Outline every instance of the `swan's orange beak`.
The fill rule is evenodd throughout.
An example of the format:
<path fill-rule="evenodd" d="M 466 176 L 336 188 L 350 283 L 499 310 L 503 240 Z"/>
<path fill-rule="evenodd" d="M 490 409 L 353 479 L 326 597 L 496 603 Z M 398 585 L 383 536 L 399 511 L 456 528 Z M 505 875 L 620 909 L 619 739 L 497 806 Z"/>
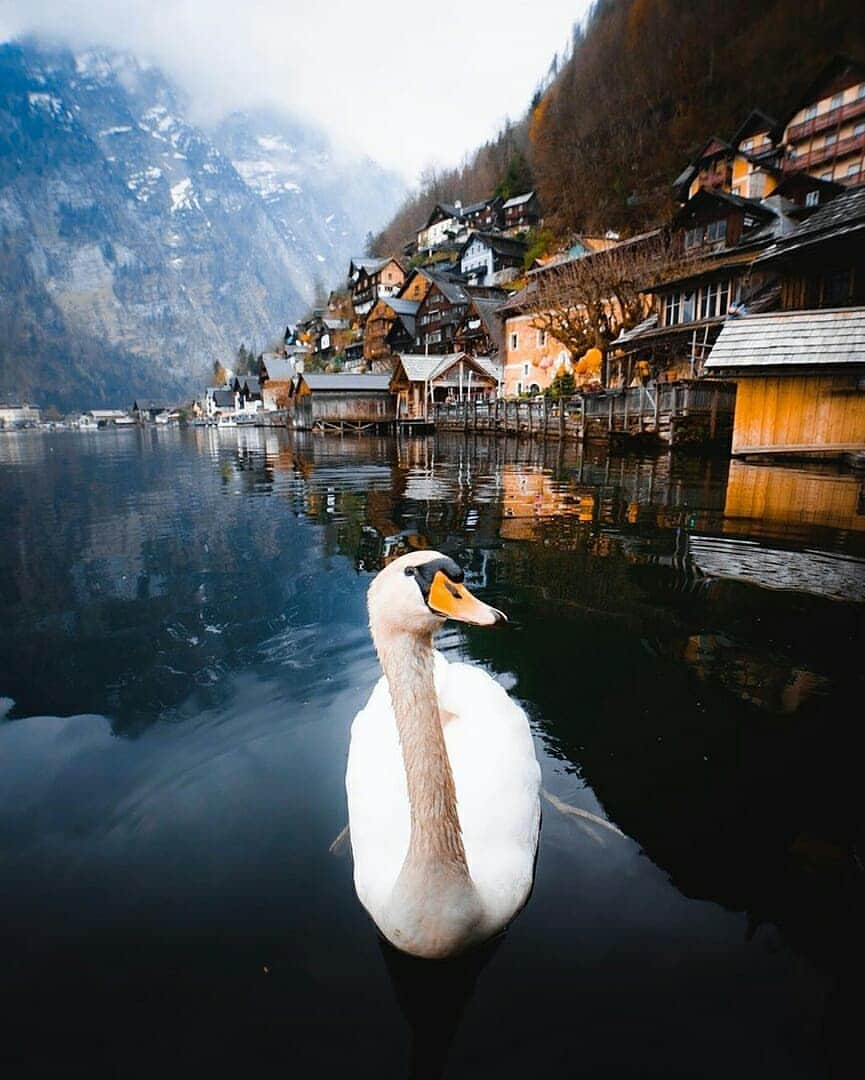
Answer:
<path fill-rule="evenodd" d="M 482 602 L 472 595 L 463 583 L 454 583 L 444 572 L 439 570 L 434 574 L 427 601 L 429 608 L 435 613 L 444 617 L 481 626 L 489 626 L 508 621 L 504 613 Z"/>

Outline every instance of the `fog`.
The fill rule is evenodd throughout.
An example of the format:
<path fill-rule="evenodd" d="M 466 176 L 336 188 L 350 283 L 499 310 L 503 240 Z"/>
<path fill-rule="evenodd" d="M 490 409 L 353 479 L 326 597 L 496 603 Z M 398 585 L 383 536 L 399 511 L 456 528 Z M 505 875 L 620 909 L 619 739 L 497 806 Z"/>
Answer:
<path fill-rule="evenodd" d="M 413 180 L 425 164 L 450 165 L 491 136 L 506 118 L 521 116 L 554 54 L 566 46 L 573 22 L 584 14 L 588 0 L 548 0 L 531 6 L 520 0 L 443 0 L 435 5 L 366 5 L 353 0 L 250 0 L 243 4 L 221 0 L 4 0 L 0 5 L 0 41 L 31 33 L 78 49 L 101 45 L 132 51 L 142 60 L 160 65 L 189 92 L 199 121 L 217 119 L 225 112 L 261 103 L 279 105 L 322 126 L 338 146 L 366 153 Z"/>

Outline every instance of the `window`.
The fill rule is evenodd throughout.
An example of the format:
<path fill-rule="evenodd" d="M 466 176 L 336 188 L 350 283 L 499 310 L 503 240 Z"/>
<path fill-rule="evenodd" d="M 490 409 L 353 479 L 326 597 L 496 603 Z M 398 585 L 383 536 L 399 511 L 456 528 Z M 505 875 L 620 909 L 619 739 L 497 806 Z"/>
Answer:
<path fill-rule="evenodd" d="M 819 203 L 819 192 L 815 190 L 807 193 L 805 199 L 805 203 L 806 207 L 816 207 Z"/>
<path fill-rule="evenodd" d="M 529 374 L 529 364 L 524 362 L 523 367 L 523 374 L 526 378 Z"/>
<path fill-rule="evenodd" d="M 547 341 L 547 335 L 545 330 L 539 329 L 538 328 L 536 337 L 537 347 L 540 348 L 545 348 Z"/>
<path fill-rule="evenodd" d="M 806 108 L 804 115 L 804 120 L 810 120 L 815 118 L 817 114 L 817 104 L 815 103 Z"/>
<path fill-rule="evenodd" d="M 860 121 L 854 125 L 853 132 L 853 136 L 859 136 L 865 133 L 865 121 Z"/>
<path fill-rule="evenodd" d="M 708 242 L 713 242 L 725 239 L 727 223 L 726 219 L 712 222 L 707 226 L 706 235 Z"/>
<path fill-rule="evenodd" d="M 679 293 L 667 295 L 664 299 L 664 325 L 668 326 L 680 323 L 681 305 L 681 297 Z"/>
<path fill-rule="evenodd" d="M 847 177 L 855 176 L 859 173 L 861 166 L 857 163 L 854 162 L 847 166 Z"/>
<path fill-rule="evenodd" d="M 685 234 L 684 244 L 686 249 L 695 247 L 702 243 L 703 237 L 703 226 L 698 226 L 687 230 Z"/>
<path fill-rule="evenodd" d="M 516 387 L 516 393 L 517 395 L 521 395 L 523 390 L 523 386 L 521 382 L 517 382 Z"/>
<path fill-rule="evenodd" d="M 833 178 L 833 170 L 829 170 L 821 174 L 820 178 L 825 181 L 831 181 Z"/>
<path fill-rule="evenodd" d="M 860 100 L 865 99 L 865 83 L 861 83 L 858 87 L 857 94 L 857 98 Z"/>
<path fill-rule="evenodd" d="M 850 268 L 828 272 L 824 277 L 823 306 L 839 306 L 848 303 L 850 296 L 851 272 Z"/>
<path fill-rule="evenodd" d="M 841 107 L 843 103 L 843 91 L 842 93 L 838 93 L 833 96 L 830 103 L 830 109 L 836 109 Z"/>
<path fill-rule="evenodd" d="M 518 347 L 518 333 L 513 331 L 510 335 L 510 346 L 511 350 L 516 350 Z"/>
<path fill-rule="evenodd" d="M 837 132 L 830 132 L 825 135 L 824 145 L 827 147 L 831 146 L 835 144 L 837 140 Z"/>

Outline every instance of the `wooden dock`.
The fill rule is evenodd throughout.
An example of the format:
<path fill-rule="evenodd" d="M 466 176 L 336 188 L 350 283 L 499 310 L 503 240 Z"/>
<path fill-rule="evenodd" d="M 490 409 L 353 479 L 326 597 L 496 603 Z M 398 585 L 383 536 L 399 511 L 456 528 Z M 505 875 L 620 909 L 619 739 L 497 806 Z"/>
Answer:
<path fill-rule="evenodd" d="M 623 444 L 632 442 L 655 443 L 673 447 L 729 443 L 735 404 L 736 384 L 711 380 L 683 380 L 676 382 L 614 390 L 562 400 L 499 399 L 490 402 L 476 401 L 431 406 L 430 416 L 437 430 L 485 433 L 527 438 L 571 440 Z"/>

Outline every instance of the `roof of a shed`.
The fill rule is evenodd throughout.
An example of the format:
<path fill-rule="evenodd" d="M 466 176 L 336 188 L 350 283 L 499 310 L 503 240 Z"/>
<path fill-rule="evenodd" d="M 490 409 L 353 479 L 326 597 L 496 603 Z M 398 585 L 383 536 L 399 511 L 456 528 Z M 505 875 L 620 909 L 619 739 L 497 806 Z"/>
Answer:
<path fill-rule="evenodd" d="M 758 369 L 770 367 L 807 367 L 824 368 L 829 365 L 846 364 L 865 364 L 865 306 L 841 309 L 777 312 L 732 318 L 726 321 L 705 365 L 707 372 L 728 369 Z"/>
<path fill-rule="evenodd" d="M 387 391 L 390 380 L 390 375 L 328 373 L 303 373 L 302 378 L 310 390 L 314 392 L 328 392 Z"/>

